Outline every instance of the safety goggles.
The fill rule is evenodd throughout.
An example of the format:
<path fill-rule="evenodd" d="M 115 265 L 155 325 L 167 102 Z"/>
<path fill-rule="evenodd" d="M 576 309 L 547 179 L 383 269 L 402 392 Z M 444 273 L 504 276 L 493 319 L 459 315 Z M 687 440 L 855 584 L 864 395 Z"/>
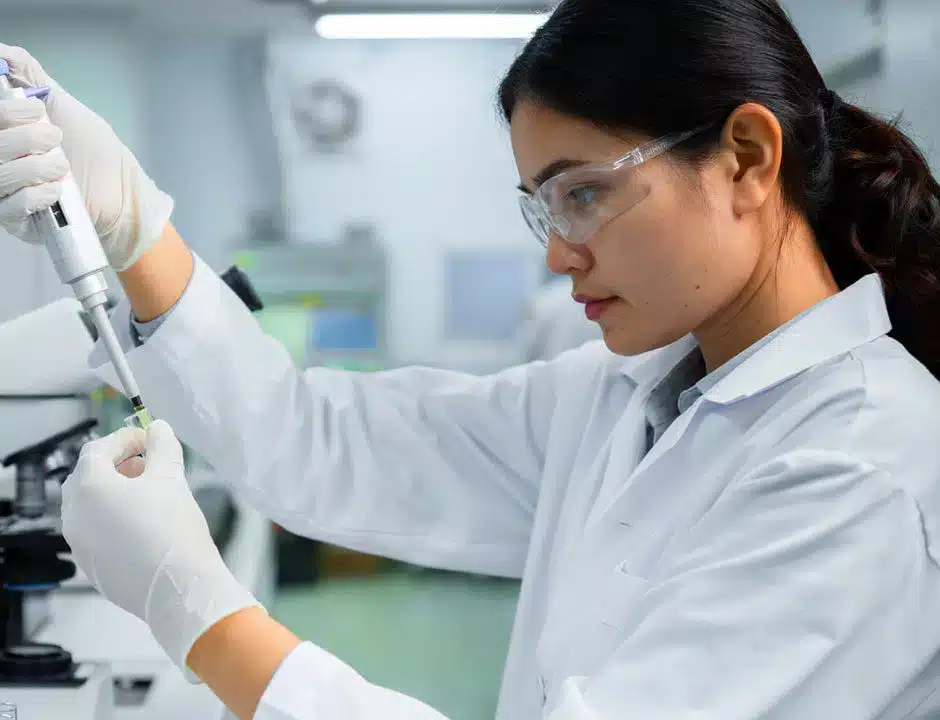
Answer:
<path fill-rule="evenodd" d="M 661 155 L 705 129 L 700 129 L 666 136 L 635 148 L 612 162 L 600 163 L 577 168 L 559 174 L 544 182 L 532 195 L 522 194 L 519 200 L 522 213 L 529 227 L 543 246 L 547 246 L 550 234 L 554 232 L 571 244 L 584 244 L 609 222 L 631 209 L 649 193 L 649 186 L 636 169 L 644 163 Z"/>

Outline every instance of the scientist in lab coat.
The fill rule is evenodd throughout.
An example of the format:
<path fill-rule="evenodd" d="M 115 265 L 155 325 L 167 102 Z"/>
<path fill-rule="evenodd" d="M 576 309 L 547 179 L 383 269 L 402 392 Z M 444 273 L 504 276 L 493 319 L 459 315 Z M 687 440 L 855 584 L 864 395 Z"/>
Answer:
<path fill-rule="evenodd" d="M 564 0 L 510 68 L 499 91 L 519 169 L 521 207 L 553 270 L 571 277 L 576 300 L 603 333 L 604 341 L 486 378 L 417 368 L 367 375 L 317 368 L 302 373 L 170 226 L 171 204 L 104 123 L 53 83 L 24 51 L 2 46 L 20 84 L 53 84 L 47 110 L 60 130 L 42 124 L 39 101 L 0 102 L 0 222 L 23 237 L 26 214 L 54 201 L 69 159 L 130 303 L 115 315 L 147 403 L 161 419 L 147 435 L 127 429 L 88 445 L 64 487 L 63 528 L 78 563 L 106 597 L 146 621 L 175 664 L 204 682 L 243 720 L 423 720 L 442 716 L 413 698 L 371 684 L 348 665 L 279 625 L 226 570 L 187 487 L 177 434 L 208 458 L 239 494 L 291 532 L 428 566 L 523 579 L 498 712 L 500 720 L 699 720 L 929 718 L 940 712 L 940 190 L 915 146 L 900 131 L 830 93 L 799 37 L 776 0 Z"/>

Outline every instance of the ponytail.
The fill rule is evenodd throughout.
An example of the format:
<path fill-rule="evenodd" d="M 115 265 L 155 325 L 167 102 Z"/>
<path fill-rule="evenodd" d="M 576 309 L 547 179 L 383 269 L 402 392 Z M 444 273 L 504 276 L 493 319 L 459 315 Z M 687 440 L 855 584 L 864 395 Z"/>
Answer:
<path fill-rule="evenodd" d="M 816 237 L 839 286 L 844 288 L 866 274 L 876 270 L 881 278 L 893 327 L 892 336 L 940 379 L 940 187 L 918 147 L 893 123 L 887 123 L 858 107 L 830 100 L 825 122 L 830 156 L 827 169 L 831 172 L 826 200 L 819 205 Z"/>

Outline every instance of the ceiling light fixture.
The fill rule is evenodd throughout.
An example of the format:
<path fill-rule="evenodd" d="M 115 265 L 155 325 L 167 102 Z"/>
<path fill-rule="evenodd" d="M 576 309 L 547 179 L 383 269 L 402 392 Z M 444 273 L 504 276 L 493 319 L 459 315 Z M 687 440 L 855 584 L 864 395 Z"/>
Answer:
<path fill-rule="evenodd" d="M 522 39 L 530 37 L 548 18 L 548 14 L 532 13 L 441 13 L 333 14 L 322 15 L 316 22 L 316 31 L 322 37 L 330 39 Z"/>

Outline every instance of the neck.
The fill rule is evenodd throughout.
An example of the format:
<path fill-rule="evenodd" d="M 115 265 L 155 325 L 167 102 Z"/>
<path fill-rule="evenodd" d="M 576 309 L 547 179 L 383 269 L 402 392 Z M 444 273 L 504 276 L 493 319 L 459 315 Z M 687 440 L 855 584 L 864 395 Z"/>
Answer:
<path fill-rule="evenodd" d="M 780 241 L 767 244 L 767 249 L 742 291 L 721 311 L 695 332 L 709 372 L 713 371 L 779 327 L 823 300 L 838 293 L 839 289 L 808 225 L 794 222 L 794 228 Z"/>

